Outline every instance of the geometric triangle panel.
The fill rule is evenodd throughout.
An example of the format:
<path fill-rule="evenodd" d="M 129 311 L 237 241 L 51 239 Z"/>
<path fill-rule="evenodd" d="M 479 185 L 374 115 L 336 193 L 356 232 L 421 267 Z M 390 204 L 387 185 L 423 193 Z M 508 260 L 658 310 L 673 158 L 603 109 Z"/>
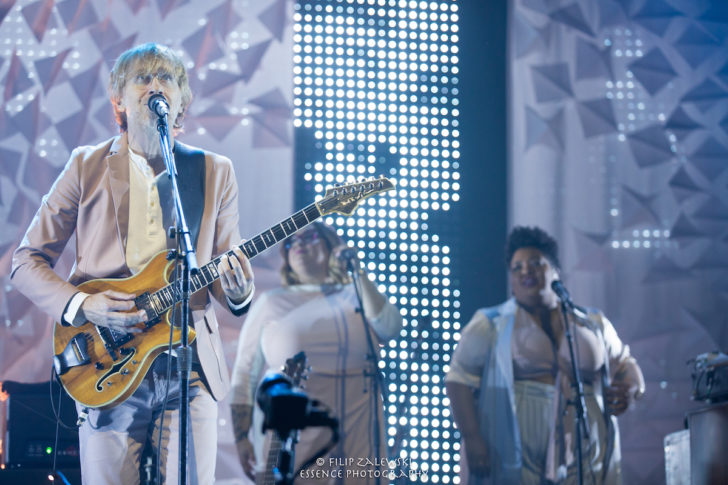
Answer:
<path fill-rule="evenodd" d="M 206 16 L 207 21 L 213 26 L 214 30 L 218 32 L 222 38 L 226 38 L 230 31 L 242 21 L 242 17 L 237 12 L 234 6 L 237 2 L 233 2 L 232 0 L 227 0 L 211 11 Z"/>
<path fill-rule="evenodd" d="M 246 82 L 246 83 L 250 81 L 253 75 L 257 72 L 261 62 L 272 40 L 269 39 L 259 43 L 251 45 L 246 49 L 236 51 L 237 62 L 240 70 L 242 80 Z"/>
<path fill-rule="evenodd" d="M 533 87 L 535 92 L 536 100 L 540 102 L 560 101 L 573 96 L 573 92 L 570 79 L 569 70 L 569 64 L 563 63 L 546 64 L 530 66 L 533 79 Z"/>
<path fill-rule="evenodd" d="M 80 145 L 93 143 L 97 139 L 97 135 L 95 131 L 88 121 L 89 114 L 84 108 L 62 120 L 56 123 L 55 127 L 66 148 L 70 151 L 74 148 Z"/>
<path fill-rule="evenodd" d="M 626 186 L 622 186 L 621 209 L 621 215 L 620 228 L 624 229 L 638 225 L 643 226 L 652 226 L 659 225 L 660 218 L 651 205 L 654 203 L 655 196 L 647 196 L 640 194 Z"/>
<path fill-rule="evenodd" d="M 93 7 L 92 2 L 88 1 L 82 1 L 80 2 L 69 0 L 57 2 L 57 9 L 62 19 L 69 34 L 75 32 L 98 22 L 98 17 Z"/>
<path fill-rule="evenodd" d="M 728 168 L 728 149 L 720 143 L 714 137 L 710 137 L 704 141 L 688 158 L 689 162 L 701 172 L 707 179 L 712 180 L 716 178 Z"/>
<path fill-rule="evenodd" d="M 70 84 L 75 94 L 84 106 L 89 106 L 92 99 L 99 95 L 96 90 L 102 81 L 101 80 L 100 69 L 102 65 L 102 61 L 100 60 L 88 69 L 76 75 L 70 80 Z"/>
<path fill-rule="evenodd" d="M 728 3 L 721 1 L 710 1 L 707 9 L 706 9 L 697 18 L 702 26 L 717 39 L 724 39 L 728 38 Z"/>
<path fill-rule="evenodd" d="M 694 69 L 714 54 L 720 50 L 719 42 L 714 36 L 709 34 L 697 25 L 689 25 L 680 37 L 673 45 L 687 63 Z"/>
<path fill-rule="evenodd" d="M 677 77 L 677 73 L 667 58 L 659 48 L 653 48 L 642 57 L 630 63 L 628 67 L 635 77 L 650 95 L 654 95 L 668 83 Z"/>
<path fill-rule="evenodd" d="M 664 0 L 648 0 L 642 4 L 642 8 L 633 16 L 633 20 L 639 25 L 661 37 L 668 29 L 672 20 L 681 15 L 681 12 L 673 8 L 669 3 Z"/>
<path fill-rule="evenodd" d="M 212 23 L 211 22 L 199 29 L 183 41 L 182 45 L 189 56 L 193 59 L 195 67 L 199 69 L 209 63 L 217 60 L 224 55 L 224 51 L 220 45 L 219 36 Z"/>
<path fill-rule="evenodd" d="M 173 11 L 183 6 L 189 2 L 189 0 L 156 0 L 157 6 L 159 10 L 162 19 L 164 19 Z"/>
<path fill-rule="evenodd" d="M 623 10 L 617 6 L 615 2 L 607 0 L 608 1 L 595 2 L 598 9 L 598 15 L 597 15 L 599 22 L 598 31 L 607 28 L 607 27 L 623 25 L 626 21 L 626 17 Z"/>
<path fill-rule="evenodd" d="M 668 184 L 671 188 L 676 199 L 681 203 L 686 199 L 696 194 L 703 193 L 704 189 L 696 183 L 686 170 L 684 166 L 680 166 L 676 173 L 671 177 Z"/>
<path fill-rule="evenodd" d="M 118 43 L 121 38 L 121 34 L 115 26 L 111 18 L 107 18 L 102 21 L 92 26 L 86 30 L 93 40 L 95 45 L 99 51 L 103 51 L 110 46 Z"/>
<path fill-rule="evenodd" d="M 275 110 L 282 111 L 289 115 L 290 115 L 291 109 L 290 105 L 283 92 L 278 88 L 265 92 L 254 98 L 250 99 L 250 104 L 254 105 L 265 110 Z"/>
<path fill-rule="evenodd" d="M 47 94 L 50 87 L 67 79 L 67 75 L 63 69 L 63 64 L 72 48 L 67 48 L 56 55 L 40 59 L 34 61 L 35 68 L 42 83 L 44 94 Z"/>
<path fill-rule="evenodd" d="M 564 112 L 563 108 L 559 110 L 549 119 L 544 118 L 528 106 L 526 109 L 526 136 L 525 149 L 527 150 L 534 145 L 539 144 L 548 146 L 557 151 L 563 150 L 564 146 Z"/>
<path fill-rule="evenodd" d="M 264 10 L 258 15 L 258 19 L 263 26 L 279 41 L 283 41 L 283 35 L 287 22 L 288 17 L 287 12 L 287 0 L 274 0 L 268 8 Z"/>
<path fill-rule="evenodd" d="M 233 86 L 242 79 L 240 75 L 226 71 L 209 69 L 207 72 L 204 80 L 199 82 L 199 87 L 195 91 L 204 97 L 208 97 L 226 88 Z"/>
<path fill-rule="evenodd" d="M 511 28 L 515 30 L 514 35 L 514 48 L 516 57 L 521 57 L 527 54 L 533 49 L 539 46 L 542 42 L 539 30 L 534 26 L 525 18 L 517 13 L 515 13 L 511 23 Z"/>
<path fill-rule="evenodd" d="M 288 118 L 283 110 L 265 110 L 258 113 L 253 113 L 251 116 L 253 120 L 253 134 L 254 146 L 260 148 L 271 148 L 291 146 L 291 138 L 289 134 L 289 127 Z"/>
<path fill-rule="evenodd" d="M 590 37 L 594 37 L 594 31 L 588 23 L 578 3 L 574 3 L 553 12 L 549 15 L 553 21 L 558 22 L 583 33 Z"/>
<path fill-rule="evenodd" d="M 577 105 L 577 111 L 583 132 L 585 137 L 589 138 L 600 135 L 611 134 L 617 132 L 617 124 L 612 102 L 606 98 L 598 99 L 579 101 Z"/>
<path fill-rule="evenodd" d="M 4 176 L 14 181 L 17 175 L 17 171 L 24 153 L 0 147 L 0 159 L 3 163 L 0 163 L 0 175 Z"/>
<path fill-rule="evenodd" d="M 683 103 L 695 103 L 698 108 L 704 112 L 715 106 L 716 102 L 723 100 L 728 98 L 728 89 L 720 86 L 708 77 L 703 82 L 686 92 L 680 100 Z"/>
<path fill-rule="evenodd" d="M 653 125 L 628 135 L 629 146 L 634 157 L 636 163 L 642 168 L 648 167 L 668 162 L 674 155 L 664 130 L 660 125 Z"/>
<path fill-rule="evenodd" d="M 124 52 L 134 46 L 137 42 L 137 38 L 138 34 L 135 33 L 115 43 L 112 43 L 102 49 L 102 59 L 105 60 L 107 67 L 111 68 L 119 56 Z"/>
<path fill-rule="evenodd" d="M 576 80 L 595 78 L 613 79 L 612 65 L 611 62 L 612 56 L 611 45 L 602 50 L 595 44 L 578 38 L 576 41 L 576 53 L 575 57 L 576 63 L 576 71 L 575 76 Z"/>
<path fill-rule="evenodd" d="M 715 73 L 715 77 L 727 88 L 728 88 L 728 62 L 726 62 L 722 67 L 720 70 Z"/>
<path fill-rule="evenodd" d="M 32 144 L 34 144 L 38 136 L 50 126 L 50 121 L 46 114 L 41 110 L 40 97 L 37 97 L 30 102 L 19 112 L 9 119 L 13 126 Z"/>
<path fill-rule="evenodd" d="M 728 113 L 719 121 L 719 125 L 728 136 Z"/>
<path fill-rule="evenodd" d="M 728 227 L 728 206 L 717 197 L 711 196 L 704 201 L 692 214 L 695 219 L 702 219 L 706 220 L 719 221 L 723 223 L 723 228 Z"/>
<path fill-rule="evenodd" d="M 680 213 L 670 229 L 670 238 L 677 240 L 690 240 L 700 238 L 706 235 L 693 224 L 684 213 Z"/>
<path fill-rule="evenodd" d="M 24 171 L 24 183 L 28 186 L 50 187 L 53 183 L 62 169 L 61 167 L 56 167 L 48 163 L 48 161 L 31 150 L 27 159 Z"/>
<path fill-rule="evenodd" d="M 701 123 L 697 122 L 694 118 L 687 114 L 679 104 L 669 117 L 665 123 L 665 128 L 673 132 L 677 138 L 682 139 L 704 127 Z"/>
<path fill-rule="evenodd" d="M 222 141 L 235 127 L 239 126 L 243 116 L 241 115 L 231 115 L 226 108 L 221 105 L 214 105 L 201 113 L 197 114 L 190 120 L 195 126 L 204 127 L 205 131 L 209 133 L 215 140 Z"/>
<path fill-rule="evenodd" d="M 35 37 L 38 42 L 42 41 L 47 30 L 56 27 L 56 23 L 52 16 L 55 0 L 40 0 L 36 2 L 28 4 L 22 8 L 22 14 Z"/>
<path fill-rule="evenodd" d="M 16 0 L 5 0 L 0 2 L 0 23 L 1 25 L 6 16 L 12 9 L 14 6 L 16 2 Z"/>
<path fill-rule="evenodd" d="M 34 86 L 33 82 L 29 77 L 29 75 L 21 59 L 18 55 L 17 50 L 14 50 L 4 82 L 5 83 L 3 100 L 6 102 L 10 99 Z"/>

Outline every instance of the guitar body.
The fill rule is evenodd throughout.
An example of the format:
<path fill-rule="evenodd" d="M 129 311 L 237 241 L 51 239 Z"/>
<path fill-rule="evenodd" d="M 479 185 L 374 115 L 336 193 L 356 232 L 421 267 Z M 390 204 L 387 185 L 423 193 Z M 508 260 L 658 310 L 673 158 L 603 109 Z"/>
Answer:
<path fill-rule="evenodd" d="M 86 342 L 86 353 L 91 362 L 69 368 L 59 376 L 64 387 L 72 398 L 88 407 L 102 409 L 114 406 L 129 397 L 136 389 L 157 356 L 168 348 L 171 310 L 167 310 L 158 321 L 138 325 L 145 330 L 137 334 L 117 334 L 120 338 L 107 334 L 106 342 L 100 333 L 108 330 L 88 322 L 79 327 L 66 326 L 56 323 L 54 327 L 54 355 L 58 357 L 71 349 L 76 357 L 80 352 L 79 346 Z M 80 285 L 78 290 L 91 294 L 112 290 L 135 294 L 155 291 L 169 284 L 174 265 L 166 259 L 166 252 L 159 252 L 137 275 L 122 279 L 103 279 L 91 280 Z M 178 346 L 181 341 L 181 329 L 174 328 L 173 343 Z M 195 331 L 190 327 L 189 342 L 194 341 Z M 111 344 L 111 351 L 106 347 Z"/>
<path fill-rule="evenodd" d="M 175 286 L 170 284 L 170 277 L 175 265 L 167 259 L 167 252 L 163 251 L 154 256 L 137 275 L 122 279 L 96 279 L 79 285 L 79 290 L 93 295 L 110 289 L 135 294 L 135 309 L 144 309 L 151 320 L 138 326 L 143 332 L 135 334 L 122 333 L 87 322 L 79 327 L 66 326 L 56 323 L 54 329 L 54 368 L 69 395 L 84 406 L 103 409 L 112 407 L 128 398 L 135 391 L 156 357 L 168 348 L 171 315 L 180 302 L 180 296 Z M 335 212 L 348 216 L 352 214 L 360 201 L 376 194 L 392 190 L 394 186 L 391 181 L 383 177 L 327 189 L 324 197 L 263 232 L 237 246 L 250 259 L 300 230 L 320 217 Z M 190 292 L 194 293 L 210 285 L 220 277 L 216 267 L 222 258 L 218 256 L 199 269 L 190 279 Z M 181 344 L 181 330 L 175 327 L 172 340 L 174 346 Z M 189 328 L 189 343 L 195 339 L 195 331 Z M 225 254 L 235 258 L 233 250 Z"/>

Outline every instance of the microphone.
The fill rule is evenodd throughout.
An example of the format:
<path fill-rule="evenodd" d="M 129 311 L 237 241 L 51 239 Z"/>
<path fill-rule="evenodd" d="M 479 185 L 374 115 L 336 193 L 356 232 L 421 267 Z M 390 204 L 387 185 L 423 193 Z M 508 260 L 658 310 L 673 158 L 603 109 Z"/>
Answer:
<path fill-rule="evenodd" d="M 561 301 L 567 306 L 572 308 L 575 306 L 571 300 L 569 293 L 563 284 L 560 280 L 554 280 L 551 284 L 551 288 L 556 294 Z"/>
<path fill-rule="evenodd" d="M 354 273 L 358 268 L 358 264 L 357 253 L 354 248 L 347 248 L 340 251 L 339 255 L 339 259 L 344 262 L 347 270 L 348 271 Z"/>
<path fill-rule="evenodd" d="M 159 117 L 164 117 L 168 115 L 169 111 L 169 106 L 166 99 L 164 95 L 160 93 L 156 93 L 151 96 L 148 101 L 148 105 L 149 109 Z"/>

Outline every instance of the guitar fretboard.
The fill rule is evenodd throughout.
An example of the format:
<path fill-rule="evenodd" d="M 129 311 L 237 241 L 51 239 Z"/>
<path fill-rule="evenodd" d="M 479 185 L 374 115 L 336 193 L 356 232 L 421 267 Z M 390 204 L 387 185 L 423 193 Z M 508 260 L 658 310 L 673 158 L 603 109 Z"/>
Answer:
<path fill-rule="evenodd" d="M 251 259 L 305 227 L 320 217 L 321 213 L 315 203 L 313 203 L 281 222 L 248 240 L 238 247 Z M 176 285 L 172 283 L 149 295 L 156 312 L 160 315 L 182 300 L 181 293 Z M 191 292 L 194 293 L 212 284 L 221 276 L 216 269 L 223 255 L 214 258 L 208 263 L 200 268 L 199 272 L 190 278 Z M 235 253 L 231 250 L 223 254 L 233 257 Z"/>

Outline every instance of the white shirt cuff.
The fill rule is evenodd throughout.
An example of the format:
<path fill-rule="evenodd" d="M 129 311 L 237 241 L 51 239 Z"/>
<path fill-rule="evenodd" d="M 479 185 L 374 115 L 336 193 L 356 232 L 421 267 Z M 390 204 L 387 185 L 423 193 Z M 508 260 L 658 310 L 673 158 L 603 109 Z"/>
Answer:
<path fill-rule="evenodd" d="M 65 323 L 73 326 L 73 323 L 81 306 L 85 300 L 90 294 L 79 292 L 78 291 L 71 299 L 63 316 L 63 323 Z"/>
<path fill-rule="evenodd" d="M 231 310 L 236 311 L 241 309 L 248 305 L 252 299 L 255 291 L 255 287 L 254 282 L 249 293 L 245 300 L 242 303 L 238 304 L 233 303 L 226 295 L 226 300 Z"/>

